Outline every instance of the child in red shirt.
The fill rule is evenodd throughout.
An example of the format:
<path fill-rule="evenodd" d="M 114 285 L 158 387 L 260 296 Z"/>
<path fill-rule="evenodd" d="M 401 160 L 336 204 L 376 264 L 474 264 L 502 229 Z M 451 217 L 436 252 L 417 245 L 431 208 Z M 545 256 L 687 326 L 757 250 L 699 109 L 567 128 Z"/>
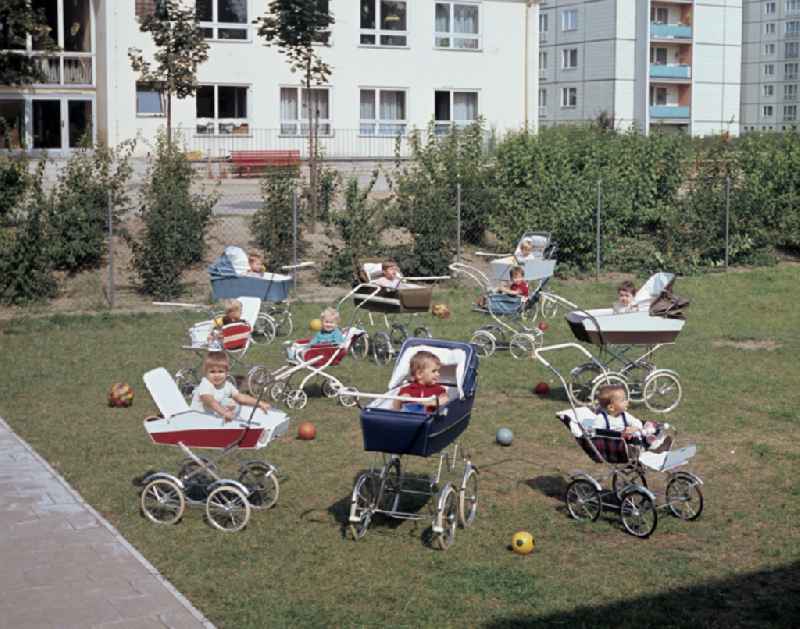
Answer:
<path fill-rule="evenodd" d="M 529 297 L 529 288 L 528 284 L 524 279 L 524 269 L 520 266 L 515 266 L 511 268 L 510 273 L 511 282 L 509 286 L 501 289 L 502 292 L 519 296 L 525 298 Z"/>
<path fill-rule="evenodd" d="M 439 384 L 441 361 L 432 353 L 424 350 L 416 353 L 410 361 L 409 372 L 411 376 L 412 382 L 401 388 L 398 394 L 400 396 L 423 398 L 436 396 L 439 406 L 446 405 L 449 399 L 445 387 Z M 404 409 L 416 412 L 421 405 L 413 403 L 404 403 L 399 400 L 394 400 L 393 409 L 398 410 Z M 425 410 L 430 413 L 436 411 L 437 405 L 428 405 Z"/>

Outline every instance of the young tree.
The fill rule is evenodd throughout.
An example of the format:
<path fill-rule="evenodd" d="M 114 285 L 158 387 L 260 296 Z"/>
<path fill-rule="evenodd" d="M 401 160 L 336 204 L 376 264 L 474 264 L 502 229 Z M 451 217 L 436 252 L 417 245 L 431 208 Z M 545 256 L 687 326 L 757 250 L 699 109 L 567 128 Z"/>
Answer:
<path fill-rule="evenodd" d="M 325 84 L 333 70 L 320 56 L 319 49 L 329 45 L 330 29 L 335 20 L 330 13 L 327 0 L 271 0 L 265 15 L 257 19 L 258 34 L 265 39 L 267 46 L 274 45 L 285 55 L 292 71 L 303 74 L 303 92 L 300 102 L 305 103 L 308 119 L 309 171 L 312 220 L 316 220 L 318 209 L 318 130 L 319 110 L 317 100 L 312 91 L 312 86 Z"/>
<path fill-rule="evenodd" d="M 27 54 L 26 36 L 31 33 L 37 53 L 52 53 L 58 49 L 42 8 L 34 8 L 30 0 L 1 0 L 0 5 L 0 85 L 26 85 L 45 82 L 47 77 L 40 62 L 41 56 L 32 57 Z"/>
<path fill-rule="evenodd" d="M 157 50 L 154 55 L 155 66 L 143 59 L 142 50 L 133 48 L 129 50 L 129 57 L 133 70 L 139 73 L 139 80 L 162 90 L 166 98 L 167 112 L 167 142 L 172 145 L 172 96 L 182 99 L 194 94 L 197 89 L 197 66 L 207 60 L 209 46 L 203 37 L 197 21 L 194 9 L 183 7 L 180 0 L 159 0 L 156 11 L 141 20 L 140 30 L 145 33 L 150 33 Z"/>

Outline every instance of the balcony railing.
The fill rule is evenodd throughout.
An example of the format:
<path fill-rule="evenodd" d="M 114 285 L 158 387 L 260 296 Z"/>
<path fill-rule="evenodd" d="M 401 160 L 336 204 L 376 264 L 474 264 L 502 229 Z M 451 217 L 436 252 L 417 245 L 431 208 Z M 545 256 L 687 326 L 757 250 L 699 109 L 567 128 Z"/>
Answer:
<path fill-rule="evenodd" d="M 650 115 L 651 119 L 688 119 L 690 115 L 690 108 L 687 106 L 671 106 L 650 106 Z"/>
<path fill-rule="evenodd" d="M 656 78 L 685 79 L 691 78 L 691 66 L 687 65 L 672 65 L 650 64 L 650 76 Z"/>
<path fill-rule="evenodd" d="M 39 63 L 46 76 L 44 84 L 49 85 L 93 85 L 92 66 L 92 58 L 88 56 L 82 56 L 78 57 L 61 55 L 41 57 Z"/>
<path fill-rule="evenodd" d="M 692 27 L 688 25 L 672 24 L 661 24 L 651 23 L 651 38 L 664 39 L 692 39 Z"/>

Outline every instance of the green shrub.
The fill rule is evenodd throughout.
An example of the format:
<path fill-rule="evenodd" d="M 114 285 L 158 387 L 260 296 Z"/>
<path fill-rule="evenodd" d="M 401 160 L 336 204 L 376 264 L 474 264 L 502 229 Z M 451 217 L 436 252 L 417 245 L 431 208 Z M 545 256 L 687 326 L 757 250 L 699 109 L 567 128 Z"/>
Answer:
<path fill-rule="evenodd" d="M 0 303 L 20 305 L 40 301 L 54 297 L 57 291 L 57 286 L 52 274 L 52 267 L 47 248 L 46 223 L 43 211 L 34 202 L 19 218 L 16 228 L 0 231 Z"/>
<path fill-rule="evenodd" d="M 251 219 L 251 227 L 256 245 L 263 251 L 266 264 L 269 270 L 275 270 L 281 266 L 293 263 L 295 242 L 293 211 L 293 198 L 297 191 L 298 177 L 297 172 L 285 171 L 276 171 L 265 174 L 261 181 L 262 207 L 258 209 Z M 297 195 L 297 238 L 298 256 L 301 252 L 303 210 L 299 195 Z"/>
<path fill-rule="evenodd" d="M 4 155 L 0 155 L 0 225 L 12 219 L 15 210 L 23 200 L 31 183 L 28 168 L 29 162 L 24 153 L 17 156 L 11 157 Z"/>
<path fill-rule="evenodd" d="M 154 160 L 149 166 L 142 190 L 140 214 L 143 222 L 143 229 L 139 238 L 127 237 L 133 253 L 133 265 L 141 290 L 159 299 L 171 299 L 182 293 L 181 276 L 191 266 L 203 261 L 205 254 L 205 237 L 218 196 L 191 193 L 191 185 L 195 176 L 191 165 L 175 143 L 169 144 L 162 133 L 157 140 Z"/>

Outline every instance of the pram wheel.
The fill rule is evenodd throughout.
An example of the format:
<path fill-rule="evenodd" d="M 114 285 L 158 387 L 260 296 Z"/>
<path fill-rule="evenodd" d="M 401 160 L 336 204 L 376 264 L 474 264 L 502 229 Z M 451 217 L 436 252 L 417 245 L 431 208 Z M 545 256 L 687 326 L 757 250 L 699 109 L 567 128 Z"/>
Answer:
<path fill-rule="evenodd" d="M 341 389 L 341 384 L 336 381 L 325 378 L 321 385 L 321 391 L 324 397 L 328 398 L 332 398 L 336 397 Z"/>
<path fill-rule="evenodd" d="M 354 486 L 351 501 L 351 507 L 350 514 L 351 518 L 359 518 L 358 522 L 349 524 L 349 531 L 351 536 L 355 541 L 363 538 L 366 533 L 371 522 L 372 516 L 378 502 L 377 490 L 375 479 L 372 474 L 365 473 L 359 476 Z"/>
<path fill-rule="evenodd" d="M 270 314 L 275 323 L 276 336 L 285 337 L 291 335 L 293 328 L 293 322 L 291 312 L 287 310 L 273 310 Z"/>
<path fill-rule="evenodd" d="M 255 366 L 248 372 L 247 379 L 248 389 L 251 395 L 258 397 L 260 393 L 272 384 L 272 379 L 270 373 L 265 366 Z"/>
<path fill-rule="evenodd" d="M 210 472 L 203 468 L 198 462 L 193 459 L 185 459 L 182 463 L 178 473 L 178 477 L 184 484 L 186 497 L 193 502 L 201 502 L 206 500 L 208 494 L 207 489 L 216 479 Z M 209 470 L 216 471 L 216 466 L 204 458 L 200 458 Z"/>
<path fill-rule="evenodd" d="M 257 317 L 252 329 L 251 336 L 252 341 L 257 344 L 269 344 L 275 339 L 276 333 L 276 325 L 272 318 L 261 312 Z"/>
<path fill-rule="evenodd" d="M 477 515 L 478 495 L 478 476 L 477 469 L 470 465 L 467 465 L 459 492 L 459 520 L 463 528 L 467 528 L 472 525 Z"/>
<path fill-rule="evenodd" d="M 613 472 L 611 485 L 615 495 L 619 498 L 623 490 L 630 485 L 638 485 L 643 487 L 647 487 L 646 477 L 642 471 L 633 467 L 624 467 L 626 468 L 617 469 Z"/>
<path fill-rule="evenodd" d="M 307 394 L 301 389 L 295 389 L 286 393 L 286 405 L 291 409 L 299 410 L 304 408 L 307 404 L 308 398 Z"/>
<path fill-rule="evenodd" d="M 393 346 L 400 346 L 408 337 L 408 330 L 405 325 L 397 323 L 392 323 L 390 331 L 390 339 Z"/>
<path fill-rule="evenodd" d="M 144 488 L 140 497 L 141 508 L 144 515 L 152 522 L 159 524 L 171 525 L 179 521 L 185 510 L 185 499 L 182 489 L 174 482 L 165 478 L 158 478 L 149 482 Z"/>
<path fill-rule="evenodd" d="M 421 338 L 432 338 L 432 334 L 430 330 L 425 326 L 420 326 L 414 329 L 414 337 Z"/>
<path fill-rule="evenodd" d="M 701 514 L 703 510 L 704 502 L 703 494 L 696 480 L 690 476 L 679 473 L 669 480 L 667 485 L 665 494 L 667 503 L 671 513 L 676 517 L 685 521 L 692 521 L 698 518 Z"/>
<path fill-rule="evenodd" d="M 279 402 L 283 400 L 287 385 L 286 381 L 282 380 L 274 383 L 270 389 L 270 396 L 274 402 Z"/>
<path fill-rule="evenodd" d="M 544 295 L 542 295 L 540 299 L 540 304 L 539 304 L 541 312 L 543 318 L 552 318 L 556 316 L 558 312 L 559 306 L 558 302 Z"/>
<path fill-rule="evenodd" d="M 365 334 L 360 334 L 353 339 L 350 346 L 350 352 L 353 357 L 354 358 L 359 360 L 364 359 L 369 355 L 369 345 L 368 336 Z"/>
<path fill-rule="evenodd" d="M 358 396 L 357 398 L 358 391 L 351 387 L 349 388 L 342 388 L 338 393 L 338 400 L 340 404 L 344 407 L 351 407 L 355 406 L 358 402 Z"/>
<path fill-rule="evenodd" d="M 194 368 L 184 368 L 177 371 L 174 376 L 174 379 L 181 393 L 185 397 L 191 397 L 195 388 L 199 385 L 200 381 L 196 371 Z"/>
<path fill-rule="evenodd" d="M 449 482 L 443 488 L 439 494 L 437 504 L 437 510 L 433 527 L 433 546 L 441 550 L 446 550 L 453 544 L 459 516 L 458 510 L 459 504 L 457 493 Z"/>
<path fill-rule="evenodd" d="M 533 357 L 533 353 L 536 346 L 536 337 L 531 334 L 515 334 L 511 339 L 509 346 L 509 350 L 511 354 L 515 359 L 520 360 Z"/>
<path fill-rule="evenodd" d="M 656 369 L 654 365 L 646 361 L 638 361 L 629 364 L 622 368 L 620 372 L 626 379 L 628 383 L 630 398 L 631 401 L 637 403 L 642 402 L 644 398 L 644 386 L 650 374 Z"/>
<path fill-rule="evenodd" d="M 584 478 L 580 478 L 572 481 L 567 487 L 565 494 L 565 502 L 568 510 L 572 518 L 581 521 L 596 521 L 601 513 L 602 507 L 599 493 L 594 484 Z"/>
<path fill-rule="evenodd" d="M 242 491 L 232 484 L 224 484 L 215 488 L 209 495 L 206 502 L 206 515 L 209 522 L 214 528 L 226 532 L 236 532 L 244 528 L 250 519 L 250 503 Z"/>
<path fill-rule="evenodd" d="M 242 465 L 240 469 L 239 482 L 245 485 L 251 493 L 247 499 L 254 510 L 265 510 L 274 506 L 279 499 L 279 483 L 275 468 L 269 464 L 258 461 L 252 461 Z"/>
<path fill-rule="evenodd" d="M 575 367 L 570 373 L 570 378 L 567 393 L 571 400 L 576 405 L 580 405 L 588 403 L 591 398 L 591 394 L 594 380 L 602 371 L 600 367 L 592 362 L 588 362 Z"/>
<path fill-rule="evenodd" d="M 379 332 L 375 334 L 372 342 L 373 348 L 373 356 L 377 364 L 385 365 L 389 363 L 391 359 L 393 351 L 392 346 L 392 342 L 388 334 L 384 332 Z"/>
<path fill-rule="evenodd" d="M 640 489 L 632 489 L 622 497 L 620 508 L 620 517 L 626 531 L 632 535 L 641 538 L 647 538 L 655 531 L 657 524 L 657 513 L 653 501 L 645 491 Z"/>
<path fill-rule="evenodd" d="M 494 335 L 485 330 L 477 330 L 473 335 L 470 341 L 476 348 L 477 353 L 481 357 L 489 357 L 493 355 L 496 349 L 496 341 Z"/>
<path fill-rule="evenodd" d="M 651 373 L 645 382 L 643 393 L 644 402 L 648 409 L 653 412 L 662 413 L 667 413 L 675 409 L 682 399 L 682 388 L 676 373 L 662 368 Z"/>
<path fill-rule="evenodd" d="M 630 394 L 627 382 L 623 375 L 613 372 L 607 372 L 596 377 L 593 383 L 589 401 L 592 405 L 597 406 L 598 404 L 597 398 L 602 387 L 610 385 L 619 386 L 623 388 L 626 399 L 630 399 Z"/>

